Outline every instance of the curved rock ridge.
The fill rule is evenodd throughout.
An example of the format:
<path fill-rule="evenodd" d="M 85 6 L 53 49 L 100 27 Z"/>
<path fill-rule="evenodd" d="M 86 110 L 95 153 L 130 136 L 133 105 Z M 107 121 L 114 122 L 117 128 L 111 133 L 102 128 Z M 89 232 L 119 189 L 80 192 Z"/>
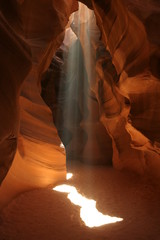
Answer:
<path fill-rule="evenodd" d="M 117 116 L 107 116 L 105 106 L 102 106 L 103 112 L 101 118 L 109 133 L 112 138 L 112 143 L 114 148 L 113 153 L 114 153 L 113 160 L 114 166 L 121 169 L 125 168 L 133 170 L 140 173 L 144 173 L 149 172 L 159 177 L 160 175 L 160 160 L 159 149 L 160 131 L 158 122 L 160 117 L 159 110 L 159 106 L 160 96 L 159 98 L 160 86 L 159 79 L 152 75 L 150 56 L 152 55 L 152 46 L 148 38 L 144 24 L 137 16 L 129 11 L 123 3 L 117 0 L 115 1 L 101 1 L 101 3 L 95 0 L 93 0 L 92 3 L 97 18 L 97 22 L 102 32 L 104 42 L 106 45 L 112 57 L 112 61 L 115 66 L 117 72 L 120 76 L 118 83 L 111 83 L 112 91 L 121 96 L 123 100 L 117 102 L 117 110 L 120 103 L 121 107 L 121 110 Z M 104 68 L 101 72 L 98 68 L 98 72 L 100 72 L 104 75 L 105 71 Z M 101 78 L 106 79 L 103 75 Z"/>

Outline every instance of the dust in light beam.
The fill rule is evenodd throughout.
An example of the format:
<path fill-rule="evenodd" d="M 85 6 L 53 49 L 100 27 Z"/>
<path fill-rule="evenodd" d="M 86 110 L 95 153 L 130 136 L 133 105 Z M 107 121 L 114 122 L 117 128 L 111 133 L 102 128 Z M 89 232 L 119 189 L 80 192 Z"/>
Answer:
<path fill-rule="evenodd" d="M 92 199 L 88 199 L 80 194 L 74 186 L 72 186 L 65 184 L 61 184 L 63 185 L 56 186 L 53 190 L 65 193 L 68 193 L 67 198 L 74 204 L 80 206 L 80 216 L 85 225 L 91 228 L 94 227 L 99 227 L 106 224 L 114 223 L 119 222 L 123 220 L 123 218 L 113 217 L 112 217 L 108 215 L 104 215 L 96 209 L 96 201 Z M 73 175 L 74 174 L 68 173 L 67 175 L 67 179 L 70 179 Z"/>

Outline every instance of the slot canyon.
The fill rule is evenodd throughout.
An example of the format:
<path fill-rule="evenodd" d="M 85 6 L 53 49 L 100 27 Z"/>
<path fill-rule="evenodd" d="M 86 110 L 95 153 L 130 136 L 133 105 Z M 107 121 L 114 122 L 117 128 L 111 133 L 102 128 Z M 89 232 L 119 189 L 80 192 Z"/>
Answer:
<path fill-rule="evenodd" d="M 4 0 L 0 0 L 0 180 L 0 240 L 64 240 L 160 240 L 160 0 Z"/>

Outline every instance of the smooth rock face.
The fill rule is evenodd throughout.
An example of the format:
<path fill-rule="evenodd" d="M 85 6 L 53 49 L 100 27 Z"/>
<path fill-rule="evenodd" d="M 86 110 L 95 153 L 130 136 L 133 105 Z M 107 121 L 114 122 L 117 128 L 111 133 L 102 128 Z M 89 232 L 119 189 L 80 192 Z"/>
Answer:
<path fill-rule="evenodd" d="M 121 169 L 133 170 L 141 174 L 149 174 L 153 176 L 160 177 L 160 72 L 160 42 L 159 33 L 160 5 L 159 1 L 117 0 L 82 0 L 89 8 L 94 9 L 95 16 L 91 10 L 85 14 L 84 7 L 80 8 L 82 15 L 75 14 L 75 17 L 69 24 L 76 37 L 73 46 L 68 46 L 69 42 L 64 44 L 70 56 L 79 49 L 83 62 L 79 64 L 80 69 L 76 69 L 76 56 L 63 59 L 55 54 L 64 40 L 65 29 L 71 13 L 78 9 L 78 2 L 74 0 L 34 0 L 0 0 L 0 7 L 0 70 L 1 74 L 0 89 L 0 182 L 4 181 L 0 188 L 0 206 L 4 205 L 19 193 L 37 187 L 44 187 L 50 184 L 55 184 L 65 178 L 66 168 L 64 151 L 60 147 L 61 139 L 66 147 L 68 159 L 77 158 L 90 163 L 111 163 L 111 157 L 114 167 Z M 53 65 L 52 71 L 56 72 L 53 79 L 47 77 L 48 82 L 42 81 L 42 96 L 52 110 L 52 114 L 40 96 L 41 88 L 40 82 L 52 61 Z M 71 67 L 69 73 L 65 68 L 62 72 L 63 78 L 58 82 L 59 75 L 58 71 L 62 71 L 62 65 L 68 65 L 73 62 L 74 72 Z M 64 97 L 58 102 L 58 94 L 61 90 Z M 72 82 L 66 81 L 66 76 L 73 80 Z M 5 179 L 5 177 L 10 167 L 10 171 Z M 76 88 L 76 95 L 72 94 Z M 74 108 L 77 112 L 74 117 Z M 54 63 L 58 68 L 57 73 Z M 60 88 L 61 83 L 65 87 Z M 69 94 L 69 100 L 65 100 Z M 70 112 L 66 106 L 70 106 Z M 49 90 L 53 86 L 53 91 Z M 81 73 L 83 78 L 81 82 Z"/>
<path fill-rule="evenodd" d="M 1 74 L 0 83 L 0 141 L 0 182 L 3 180 L 11 164 L 16 150 L 18 134 L 19 122 L 19 102 L 20 88 L 31 67 L 31 58 L 30 51 L 29 47 L 27 43 L 15 30 L 12 26 L 10 26 L 5 17 L 5 12 L 0 12 L 0 40 L 1 38 L 0 47 L 0 70 Z M 13 15 L 17 13 L 12 12 Z"/>

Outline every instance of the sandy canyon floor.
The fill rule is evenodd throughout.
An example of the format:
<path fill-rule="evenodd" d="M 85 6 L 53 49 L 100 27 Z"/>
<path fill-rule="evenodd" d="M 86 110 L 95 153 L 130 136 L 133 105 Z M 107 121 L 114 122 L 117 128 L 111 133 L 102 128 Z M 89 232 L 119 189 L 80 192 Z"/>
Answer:
<path fill-rule="evenodd" d="M 80 218 L 80 207 L 72 204 L 67 197 L 67 193 L 63 193 L 55 191 L 50 187 L 43 189 L 38 189 L 21 194 L 16 198 L 4 209 L 0 215 L 0 240 L 63 240 L 126 240 L 160 240 L 160 187 L 148 179 L 144 179 L 131 173 L 119 172 L 111 168 L 95 166 L 95 167 L 87 166 L 81 163 L 77 163 L 69 167 L 68 171 L 73 173 L 73 178 L 64 183 L 76 187 L 79 193 L 88 198 L 96 200 L 96 206 L 99 211 L 106 215 L 123 218 L 123 221 L 105 225 L 100 227 L 88 228 Z"/>

